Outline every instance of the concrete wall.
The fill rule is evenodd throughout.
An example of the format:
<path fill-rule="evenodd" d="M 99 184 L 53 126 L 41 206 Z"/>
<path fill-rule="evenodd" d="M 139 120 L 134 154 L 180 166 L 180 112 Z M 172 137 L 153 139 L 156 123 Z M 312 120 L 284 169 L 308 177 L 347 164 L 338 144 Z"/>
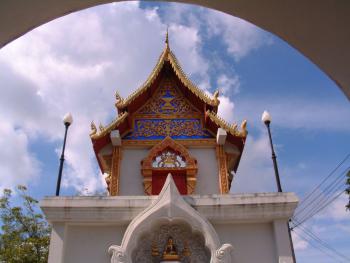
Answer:
<path fill-rule="evenodd" d="M 120 173 L 120 185 L 119 187 L 120 195 L 145 195 L 143 185 L 143 177 L 141 174 L 141 160 L 145 158 L 149 154 L 149 149 L 136 149 L 129 148 L 123 149 L 122 154 L 121 166 Z"/>
<path fill-rule="evenodd" d="M 110 257 L 107 252 L 109 247 L 112 245 L 121 243 L 123 235 L 125 231 L 127 226 L 118 226 L 114 225 L 108 226 L 98 226 L 88 225 L 84 226 L 74 225 L 68 225 L 66 230 L 64 263 L 76 263 L 80 262 L 89 263 L 97 263 L 110 262 Z"/>
<path fill-rule="evenodd" d="M 254 262 L 265 263 L 278 263 L 276 255 L 276 250 L 274 236 L 273 227 L 271 223 L 258 223 L 254 224 L 253 223 L 249 224 L 223 224 L 213 225 L 218 234 L 222 243 L 229 243 L 233 245 L 234 249 L 234 257 L 235 263 L 250 263 Z"/>
<path fill-rule="evenodd" d="M 141 160 L 145 158 L 148 154 L 150 149 L 125 148 L 122 153 L 121 167 L 120 174 L 121 174 L 120 181 L 120 195 L 144 195 L 143 182 L 143 178 L 141 174 Z M 196 158 L 198 163 L 197 185 L 195 190 L 195 194 L 214 194 L 219 193 L 218 172 L 217 162 L 215 148 L 190 148 L 189 150 L 190 154 Z"/>
<path fill-rule="evenodd" d="M 219 193 L 219 183 L 218 170 L 216 154 L 215 148 L 189 148 L 190 154 L 197 159 L 198 167 L 197 179 L 197 183 L 195 191 L 195 194 L 200 194 L 202 195 L 207 194 L 215 194 Z"/>
<path fill-rule="evenodd" d="M 55 249 L 50 249 L 50 263 L 77 263 L 81 262 L 88 263 L 110 263 L 110 257 L 107 252 L 110 245 L 120 245 L 127 225 L 120 226 L 116 225 L 65 225 L 64 235 L 61 235 L 59 240 L 64 244 L 64 249 L 60 249 L 56 239 L 51 241 L 52 245 L 55 245 Z M 265 263 L 278 263 L 278 254 L 276 246 L 275 230 L 272 223 L 238 223 L 234 224 L 215 224 L 213 225 L 222 243 L 229 243 L 233 245 L 234 249 L 234 263 L 250 263 L 254 262 Z M 62 230 L 62 224 L 55 223 L 54 226 L 53 236 L 56 228 Z M 63 255 L 58 254 L 63 250 Z M 282 235 L 286 241 L 285 235 Z M 57 256 L 54 252 L 58 252 Z"/>

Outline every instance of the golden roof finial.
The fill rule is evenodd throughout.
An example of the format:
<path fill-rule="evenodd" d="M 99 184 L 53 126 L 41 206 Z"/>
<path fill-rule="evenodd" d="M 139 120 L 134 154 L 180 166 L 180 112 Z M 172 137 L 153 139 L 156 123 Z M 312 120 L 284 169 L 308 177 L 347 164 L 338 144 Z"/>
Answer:
<path fill-rule="evenodd" d="M 213 97 L 213 99 L 214 103 L 219 104 L 220 102 L 218 98 L 219 96 L 219 89 L 218 89 L 214 92 Z"/>
<path fill-rule="evenodd" d="M 169 45 L 169 41 L 168 32 L 169 27 L 167 25 L 166 37 L 165 42 L 167 46 Z"/>
<path fill-rule="evenodd" d="M 91 125 L 91 129 L 90 136 L 95 135 L 97 133 L 97 129 L 96 126 L 92 120 Z"/>

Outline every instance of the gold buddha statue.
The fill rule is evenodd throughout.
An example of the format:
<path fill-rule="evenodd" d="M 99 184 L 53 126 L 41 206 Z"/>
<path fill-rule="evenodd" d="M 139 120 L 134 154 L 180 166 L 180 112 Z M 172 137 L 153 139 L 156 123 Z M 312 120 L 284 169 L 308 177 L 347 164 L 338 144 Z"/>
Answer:
<path fill-rule="evenodd" d="M 177 252 L 176 246 L 172 237 L 169 237 L 167 243 L 167 244 L 164 250 L 162 260 L 171 261 L 179 261 L 180 259 L 180 257 Z"/>

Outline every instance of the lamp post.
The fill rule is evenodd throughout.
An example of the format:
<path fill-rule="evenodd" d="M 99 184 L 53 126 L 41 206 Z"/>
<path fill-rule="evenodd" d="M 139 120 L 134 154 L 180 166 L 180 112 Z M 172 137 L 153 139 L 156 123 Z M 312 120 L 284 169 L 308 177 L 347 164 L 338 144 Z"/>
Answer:
<path fill-rule="evenodd" d="M 66 141 L 68 129 L 71 124 L 72 124 L 73 120 L 72 115 L 69 113 L 68 113 L 64 116 L 63 121 L 63 122 L 65 126 L 65 132 L 63 146 L 61 155 L 60 159 L 60 163 L 58 176 L 56 190 L 56 196 L 59 196 L 61 182 L 64 159 L 64 156 Z"/>
<path fill-rule="evenodd" d="M 282 192 L 282 189 L 280 181 L 278 168 L 277 164 L 276 155 L 274 151 L 274 147 L 273 146 L 271 132 L 270 128 L 270 124 L 272 119 L 270 114 L 266 111 L 264 111 L 262 115 L 262 120 L 263 122 L 266 126 L 268 131 L 270 144 L 272 155 L 272 157 L 274 168 L 278 192 Z M 293 242 L 291 234 L 291 229 L 289 225 L 289 224 L 290 219 L 287 223 L 288 232 L 289 238 L 290 243 L 292 252 L 293 262 L 296 263 L 296 259 L 295 255 Z"/>
<path fill-rule="evenodd" d="M 270 131 L 271 115 L 266 111 L 264 111 L 262 115 L 262 120 L 265 124 L 267 128 L 269 136 L 270 145 L 272 153 L 272 157 L 274 168 L 274 169 L 276 180 L 278 191 L 278 192 L 282 192 L 282 189 L 279 176 L 278 168 L 277 164 L 276 155 L 274 151 L 274 149 L 272 141 L 271 130 Z"/>

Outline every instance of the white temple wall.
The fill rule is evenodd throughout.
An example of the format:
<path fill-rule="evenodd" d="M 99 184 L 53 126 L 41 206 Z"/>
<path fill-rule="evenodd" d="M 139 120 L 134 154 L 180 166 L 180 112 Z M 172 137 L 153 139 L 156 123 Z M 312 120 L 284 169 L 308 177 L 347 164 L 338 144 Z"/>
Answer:
<path fill-rule="evenodd" d="M 122 152 L 121 166 L 120 171 L 120 175 L 119 195 L 145 195 L 144 191 L 143 182 L 143 177 L 141 173 L 141 161 L 149 154 L 149 149 L 133 148 L 124 148 Z"/>
<path fill-rule="evenodd" d="M 110 263 L 110 255 L 106 252 L 111 245 L 120 244 L 128 224 L 124 225 L 66 225 L 65 230 L 65 234 L 62 239 L 55 240 L 51 238 L 51 245 L 56 248 L 50 250 L 50 263 L 106 263 Z M 277 246 L 273 223 L 238 223 L 234 224 L 215 224 L 213 225 L 220 239 L 221 243 L 229 243 L 233 245 L 234 249 L 234 263 L 249 263 L 253 262 L 266 263 L 278 263 L 276 247 Z M 54 224 L 54 229 L 59 225 L 62 229 L 62 224 Z M 61 243 L 64 243 L 64 249 L 59 249 Z"/>
<path fill-rule="evenodd" d="M 150 149 L 134 148 L 123 148 L 122 154 L 120 175 L 120 185 L 119 187 L 120 195 L 144 195 L 143 180 L 141 173 L 141 160 L 145 158 L 148 154 Z M 219 192 L 217 159 L 215 148 L 188 148 L 190 154 L 197 159 L 198 166 L 197 181 L 195 192 L 195 194 L 218 194 Z"/>
<path fill-rule="evenodd" d="M 233 245 L 234 249 L 233 255 L 234 255 L 235 262 L 244 263 L 258 262 L 261 263 L 278 263 L 276 256 L 276 244 L 274 236 L 272 224 L 270 223 L 249 223 L 247 224 L 220 224 L 214 225 L 214 227 L 219 236 L 222 243 L 229 243 Z"/>
<path fill-rule="evenodd" d="M 197 179 L 197 183 L 195 191 L 195 194 L 218 194 L 219 192 L 218 168 L 217 163 L 216 152 L 215 148 L 188 148 L 190 154 L 197 159 L 198 168 Z"/>
<path fill-rule="evenodd" d="M 106 263 L 110 262 L 110 255 L 108 255 L 107 251 L 109 247 L 114 244 L 120 244 L 125 231 L 128 225 L 122 226 L 113 225 L 107 226 L 99 226 L 87 225 L 83 226 L 75 225 L 68 225 L 66 231 L 65 241 L 64 260 L 61 262 L 68 263 L 94 263 L 98 262 L 101 263 L 105 262 Z M 54 262 L 60 262 L 58 261 L 51 261 Z"/>

